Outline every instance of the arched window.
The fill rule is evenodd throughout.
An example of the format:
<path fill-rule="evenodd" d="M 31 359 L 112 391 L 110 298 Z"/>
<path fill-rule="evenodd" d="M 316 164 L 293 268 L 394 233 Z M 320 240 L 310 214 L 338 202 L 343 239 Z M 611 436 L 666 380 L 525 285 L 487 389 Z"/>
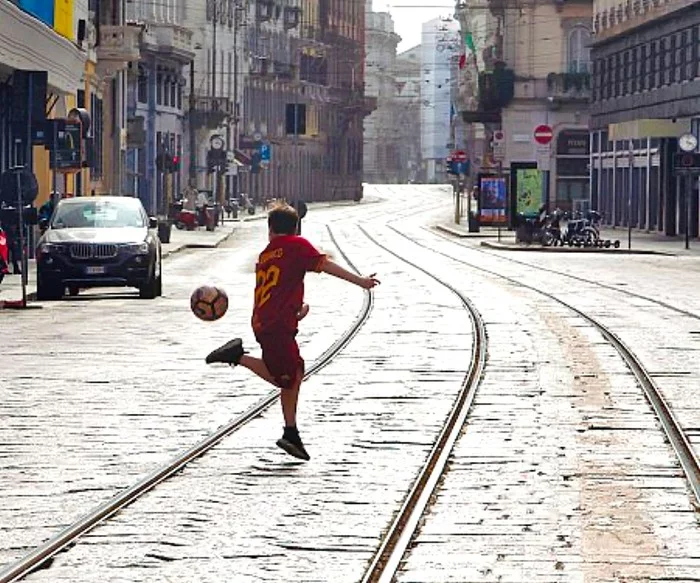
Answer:
<path fill-rule="evenodd" d="M 589 46 L 591 38 L 590 30 L 583 26 L 577 26 L 570 31 L 568 38 L 568 72 L 575 73 L 590 72 L 590 50 Z"/>

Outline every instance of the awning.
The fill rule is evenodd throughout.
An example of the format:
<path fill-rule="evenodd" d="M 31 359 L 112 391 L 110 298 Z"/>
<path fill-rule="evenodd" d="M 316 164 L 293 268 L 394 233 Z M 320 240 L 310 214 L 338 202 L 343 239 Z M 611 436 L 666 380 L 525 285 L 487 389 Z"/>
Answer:
<path fill-rule="evenodd" d="M 680 120 L 658 119 L 639 119 L 631 121 L 611 124 L 608 127 L 608 139 L 612 141 L 617 140 L 621 140 L 653 138 L 674 138 L 679 137 L 690 130 L 690 121 L 686 119 Z"/>

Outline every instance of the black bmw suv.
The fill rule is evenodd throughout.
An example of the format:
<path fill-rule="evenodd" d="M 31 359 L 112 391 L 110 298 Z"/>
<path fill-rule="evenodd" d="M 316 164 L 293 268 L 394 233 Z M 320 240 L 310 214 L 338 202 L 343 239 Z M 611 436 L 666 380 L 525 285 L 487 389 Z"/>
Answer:
<path fill-rule="evenodd" d="M 37 245 L 37 296 L 39 300 L 57 300 L 63 296 L 67 287 L 71 295 L 77 295 L 80 288 L 122 286 L 137 287 L 141 298 L 152 299 L 162 294 L 161 244 L 155 231 L 157 224 L 156 219 L 149 218 L 140 201 L 136 198 L 116 196 L 98 196 L 64 199 L 59 202 Z"/>

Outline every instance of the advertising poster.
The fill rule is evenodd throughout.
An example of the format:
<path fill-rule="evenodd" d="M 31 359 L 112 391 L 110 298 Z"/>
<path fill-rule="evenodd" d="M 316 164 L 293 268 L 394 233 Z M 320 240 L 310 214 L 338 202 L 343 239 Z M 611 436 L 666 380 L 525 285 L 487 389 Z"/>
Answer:
<path fill-rule="evenodd" d="M 20 0 L 19 5 L 22 9 L 53 28 L 54 22 L 54 0 Z"/>
<path fill-rule="evenodd" d="M 481 199 L 480 209 L 480 224 L 485 225 L 505 225 L 507 221 L 506 211 L 507 207 L 507 190 L 505 178 L 491 177 L 480 176 L 479 190 Z"/>
<path fill-rule="evenodd" d="M 73 16 L 73 8 L 74 0 L 54 0 L 54 30 L 62 36 L 72 41 L 75 41 L 74 35 Z"/>
<path fill-rule="evenodd" d="M 526 217 L 536 217 L 540 208 L 544 203 L 544 188 L 543 173 L 536 169 L 529 169 L 520 168 L 516 170 L 516 213 L 524 215 Z"/>

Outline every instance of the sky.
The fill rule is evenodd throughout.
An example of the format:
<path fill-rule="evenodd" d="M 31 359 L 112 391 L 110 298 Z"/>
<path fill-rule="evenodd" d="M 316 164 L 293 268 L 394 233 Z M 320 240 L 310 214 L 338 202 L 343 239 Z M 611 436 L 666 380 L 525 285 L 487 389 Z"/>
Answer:
<path fill-rule="evenodd" d="M 397 48 L 400 53 L 421 43 L 421 24 L 441 16 L 453 16 L 455 7 L 455 0 L 373 0 L 373 11 L 390 11 L 395 24 L 395 31 L 403 39 Z"/>

